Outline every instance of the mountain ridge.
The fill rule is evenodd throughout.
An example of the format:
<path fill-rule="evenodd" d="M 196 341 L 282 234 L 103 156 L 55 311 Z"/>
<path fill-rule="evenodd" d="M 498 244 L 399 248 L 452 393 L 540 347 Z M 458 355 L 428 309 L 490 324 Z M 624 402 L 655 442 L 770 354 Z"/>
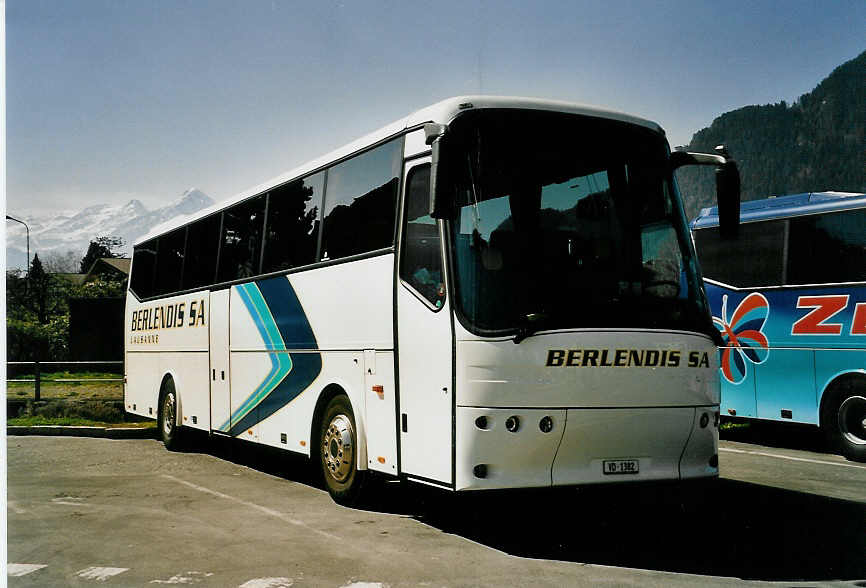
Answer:
<path fill-rule="evenodd" d="M 742 201 L 781 195 L 821 191 L 866 192 L 866 168 L 863 164 L 863 149 L 866 144 L 866 94 L 863 83 L 866 78 L 866 50 L 859 55 L 837 67 L 810 92 L 800 96 L 794 104 L 789 105 L 784 101 L 774 104 L 745 106 L 720 115 L 707 127 L 696 132 L 687 147 L 688 151 L 711 152 L 716 145 L 724 144 L 739 165 L 742 182 Z M 688 219 L 693 218 L 702 207 L 715 205 L 715 183 L 712 169 L 686 168 L 679 169 L 677 175 Z"/>
<path fill-rule="evenodd" d="M 60 211 L 44 214 L 23 215 L 21 219 L 30 225 L 30 248 L 31 258 L 36 252 L 41 255 L 52 254 L 64 255 L 69 251 L 81 256 L 85 255 L 89 242 L 99 236 L 121 237 L 125 242 L 121 252 L 128 255 L 133 242 L 157 226 L 177 217 L 192 214 L 214 204 L 214 200 L 199 189 L 193 187 L 186 190 L 175 200 L 164 206 L 150 210 L 137 198 L 118 205 L 95 204 L 78 211 Z M 12 232 L 7 230 L 7 242 L 6 246 L 7 268 L 24 268 L 26 264 L 26 236 L 24 230 Z"/>

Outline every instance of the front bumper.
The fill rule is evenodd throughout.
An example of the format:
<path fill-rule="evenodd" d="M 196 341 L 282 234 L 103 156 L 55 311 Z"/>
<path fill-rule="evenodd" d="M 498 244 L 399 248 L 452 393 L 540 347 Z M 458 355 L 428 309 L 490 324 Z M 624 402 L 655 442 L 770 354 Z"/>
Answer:
<path fill-rule="evenodd" d="M 623 408 L 515 409 L 458 407 L 456 418 L 456 467 L 455 486 L 457 490 L 542 487 L 627 482 L 692 479 L 718 476 L 718 405 L 693 407 Z M 603 462 L 615 460 L 637 461 L 638 473 L 604 474 Z M 506 423 L 510 418 L 513 430 L 507 430 Z M 541 427 L 544 418 L 551 427 Z"/>

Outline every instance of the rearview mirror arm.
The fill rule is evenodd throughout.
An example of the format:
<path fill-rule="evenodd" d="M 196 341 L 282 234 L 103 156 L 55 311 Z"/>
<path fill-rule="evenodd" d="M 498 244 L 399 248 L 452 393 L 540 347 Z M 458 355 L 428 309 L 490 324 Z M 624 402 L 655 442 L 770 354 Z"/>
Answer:
<path fill-rule="evenodd" d="M 740 215 L 740 176 L 736 162 L 728 153 L 724 145 L 718 145 L 715 150 L 720 154 L 712 154 L 676 151 L 670 154 L 670 163 L 672 171 L 686 165 L 711 165 L 715 167 L 717 202 L 719 217 L 719 231 L 722 239 L 735 239 L 739 233 Z"/>

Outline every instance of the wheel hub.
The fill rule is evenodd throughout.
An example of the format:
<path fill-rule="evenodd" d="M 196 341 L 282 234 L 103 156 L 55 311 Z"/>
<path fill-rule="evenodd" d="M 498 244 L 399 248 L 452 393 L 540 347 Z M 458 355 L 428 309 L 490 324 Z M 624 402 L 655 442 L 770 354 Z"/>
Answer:
<path fill-rule="evenodd" d="M 859 396 L 852 396 L 845 399 L 839 407 L 838 416 L 839 429 L 843 437 L 849 442 L 856 445 L 866 445 L 866 398 Z"/>
<path fill-rule="evenodd" d="M 348 479 L 353 469 L 354 450 L 353 443 L 352 426 L 350 421 L 346 415 L 336 415 L 329 424 L 323 436 L 322 445 L 322 453 L 325 464 L 325 469 L 336 482 L 343 483 Z"/>
<path fill-rule="evenodd" d="M 167 437 L 170 437 L 173 431 L 175 423 L 175 399 L 173 394 L 166 394 L 163 405 L 163 430 Z"/>

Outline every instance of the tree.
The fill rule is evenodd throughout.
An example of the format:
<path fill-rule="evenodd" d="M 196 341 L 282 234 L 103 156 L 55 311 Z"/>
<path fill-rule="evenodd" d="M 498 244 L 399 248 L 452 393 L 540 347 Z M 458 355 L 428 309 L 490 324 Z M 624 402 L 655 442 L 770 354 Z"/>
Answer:
<path fill-rule="evenodd" d="M 87 273 L 95 262 L 101 258 L 114 258 L 121 257 L 122 253 L 117 250 L 124 245 L 123 239 L 118 237 L 102 236 L 98 236 L 95 240 L 91 240 L 87 251 L 80 263 L 80 273 Z"/>
<path fill-rule="evenodd" d="M 126 295 L 128 276 L 112 275 L 100 275 L 87 282 L 69 287 L 66 292 L 67 298 L 122 298 Z"/>
<path fill-rule="evenodd" d="M 20 272 L 7 272 L 7 355 L 10 360 L 63 359 L 66 355 L 68 344 L 68 309 L 64 284 L 46 271 L 37 253 L 32 260 L 29 273 L 22 276 Z"/>
<path fill-rule="evenodd" d="M 73 250 L 68 250 L 64 253 L 53 251 L 49 252 L 43 255 L 42 260 L 44 267 L 46 271 L 53 274 L 62 273 L 78 273 L 80 262 L 81 260 Z"/>
<path fill-rule="evenodd" d="M 28 295 L 25 304 L 36 316 L 37 322 L 43 325 L 48 323 L 50 318 L 59 308 L 59 302 L 56 298 L 53 286 L 55 285 L 53 277 L 45 271 L 37 252 L 32 261 L 27 283 Z"/>

